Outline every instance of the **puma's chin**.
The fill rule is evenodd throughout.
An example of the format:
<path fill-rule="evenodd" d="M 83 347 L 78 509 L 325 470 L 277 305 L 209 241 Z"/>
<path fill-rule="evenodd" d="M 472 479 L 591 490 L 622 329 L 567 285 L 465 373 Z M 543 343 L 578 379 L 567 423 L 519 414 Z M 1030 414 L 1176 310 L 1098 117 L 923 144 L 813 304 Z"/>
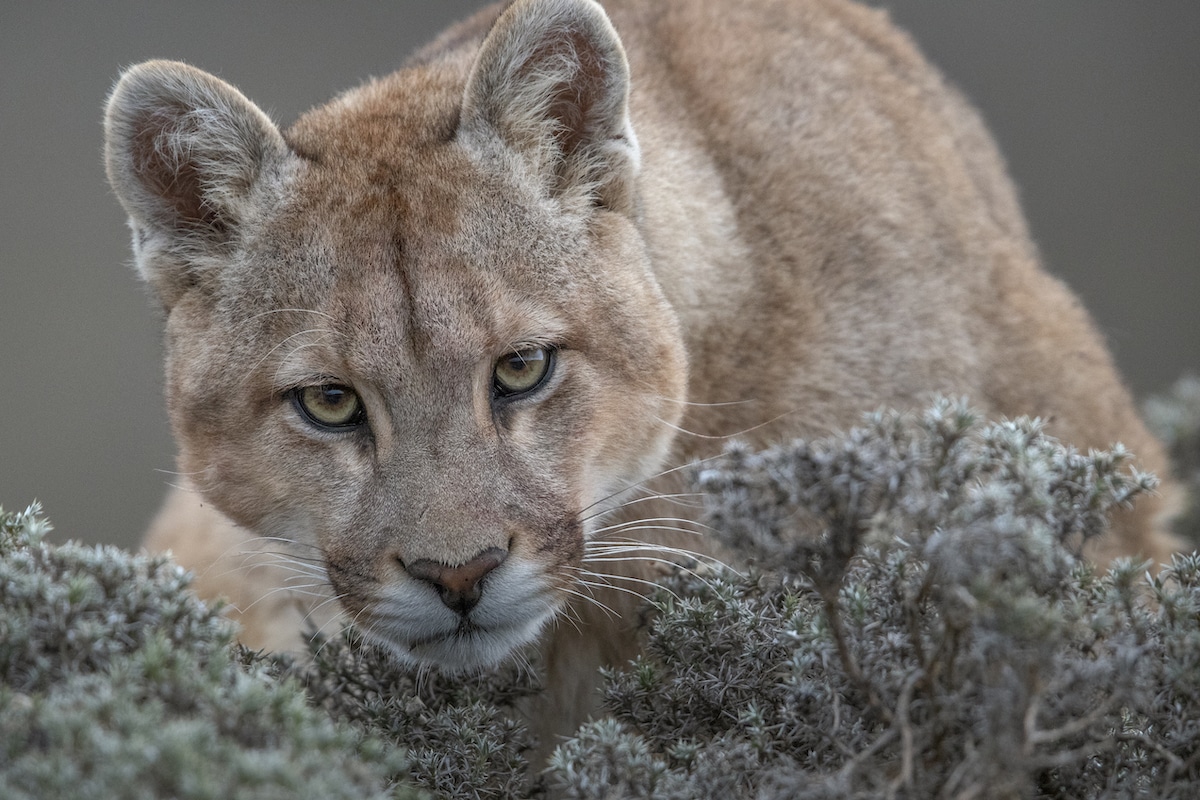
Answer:
<path fill-rule="evenodd" d="M 369 639 L 386 648 L 402 662 L 416 666 L 430 667 L 450 675 L 479 671 L 498 666 L 516 650 L 536 639 L 545 625 L 554 615 L 550 612 L 515 626 L 495 629 L 472 627 L 453 628 L 444 632 L 414 636 L 402 630 L 391 630 L 386 626 L 372 626 L 364 631 Z"/>
<path fill-rule="evenodd" d="M 516 599 L 512 595 L 526 593 L 505 591 L 502 587 L 495 587 L 476 607 L 464 615 L 433 604 L 415 608 L 407 591 L 384 594 L 359 618 L 361 629 L 368 639 L 386 648 L 401 661 L 413 665 L 431 667 L 448 674 L 478 671 L 499 665 L 516 650 L 536 640 L 543 629 L 555 616 L 562 603 L 551 590 L 536 591 Z"/>

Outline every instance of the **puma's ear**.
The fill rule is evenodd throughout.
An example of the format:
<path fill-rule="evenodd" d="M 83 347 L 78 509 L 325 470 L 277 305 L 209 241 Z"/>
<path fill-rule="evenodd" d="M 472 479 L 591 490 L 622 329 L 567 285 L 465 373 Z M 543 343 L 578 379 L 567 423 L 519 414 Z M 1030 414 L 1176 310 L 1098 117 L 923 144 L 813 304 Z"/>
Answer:
<path fill-rule="evenodd" d="M 233 240 L 258 187 L 287 157 L 288 149 L 278 129 L 262 111 L 232 86 L 202 71 L 178 62 L 150 61 L 125 71 L 109 98 L 105 120 L 107 176 L 131 221 L 135 259 L 143 277 L 153 285 L 168 309 L 188 287 L 204 280 L 205 271 Z"/>
<path fill-rule="evenodd" d="M 629 212 L 640 152 L 628 116 L 629 71 L 623 47 L 603 9 L 591 0 L 518 0 L 499 19 L 484 42 L 466 85 L 459 134 L 468 141 L 482 143 L 497 139 L 522 156 L 544 181 L 549 193 L 576 195 L 617 211 Z"/>

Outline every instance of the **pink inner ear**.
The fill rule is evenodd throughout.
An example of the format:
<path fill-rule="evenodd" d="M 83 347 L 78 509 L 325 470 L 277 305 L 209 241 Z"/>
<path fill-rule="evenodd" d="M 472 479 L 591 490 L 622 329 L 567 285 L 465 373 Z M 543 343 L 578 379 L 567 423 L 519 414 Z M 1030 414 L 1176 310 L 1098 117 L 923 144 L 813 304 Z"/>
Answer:
<path fill-rule="evenodd" d="M 158 109 L 141 116 L 135 126 L 136 133 L 131 142 L 131 161 L 135 174 L 146 190 L 166 204 L 170 212 L 163 221 L 173 227 L 193 230 L 202 228 L 221 235 L 225 234 L 225 224 L 217 209 L 206 200 L 202 169 L 190 155 L 177 145 L 187 123 L 188 108 L 179 106 L 169 110 Z"/>

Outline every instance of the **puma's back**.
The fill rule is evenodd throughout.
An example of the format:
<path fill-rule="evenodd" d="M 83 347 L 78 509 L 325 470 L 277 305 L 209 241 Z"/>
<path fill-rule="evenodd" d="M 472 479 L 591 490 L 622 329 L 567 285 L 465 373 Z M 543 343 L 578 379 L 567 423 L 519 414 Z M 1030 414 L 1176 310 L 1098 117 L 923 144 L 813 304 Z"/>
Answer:
<path fill-rule="evenodd" d="M 1042 271 L 999 157 L 975 115 L 881 14 L 838 0 L 591 2 L 584 0 L 521 0 L 453 28 L 396 74 L 368 83 L 309 113 L 284 132 L 231 86 L 183 64 L 153 61 L 127 71 L 110 100 L 106 127 L 109 177 L 130 217 L 138 266 L 166 308 L 168 400 L 184 473 L 221 518 L 182 497 L 155 530 L 155 545 L 196 551 L 194 514 L 209 514 L 226 560 L 244 536 L 275 537 L 306 563 L 303 591 L 334 597 L 365 631 L 407 659 L 454 670 L 496 662 L 566 612 L 585 624 L 557 626 L 548 648 L 563 699 L 591 674 L 585 665 L 629 653 L 627 624 L 592 613 L 591 594 L 619 608 L 599 584 L 646 577 L 650 566 L 626 561 L 638 541 L 670 541 L 672 523 L 636 489 L 670 493 L 674 467 L 711 455 L 734 435 L 760 443 L 847 426 L 879 406 L 912 407 L 939 393 L 966 396 L 989 415 L 1038 415 L 1080 448 L 1124 442 L 1154 471 L 1164 467 L 1085 312 L 1065 288 Z M 1172 543 L 1151 526 L 1152 502 L 1123 517 L 1093 555 L 1167 554 Z M 287 582 L 258 556 L 265 584 Z"/>

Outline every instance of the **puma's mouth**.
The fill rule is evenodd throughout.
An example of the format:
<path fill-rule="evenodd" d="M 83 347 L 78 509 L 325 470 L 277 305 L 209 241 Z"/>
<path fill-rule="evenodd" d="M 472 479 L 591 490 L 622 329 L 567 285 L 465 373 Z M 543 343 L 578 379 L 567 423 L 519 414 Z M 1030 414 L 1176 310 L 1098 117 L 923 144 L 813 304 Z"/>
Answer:
<path fill-rule="evenodd" d="M 499 627 L 486 627 L 465 623 L 445 631 L 415 635 L 399 626 L 375 618 L 363 630 L 369 639 L 385 647 L 404 662 L 433 667 L 443 672 L 452 674 L 488 668 L 499 664 L 516 649 L 535 640 L 545 625 L 553 616 L 553 609 L 548 609 L 544 613 L 512 625 Z"/>
<path fill-rule="evenodd" d="M 450 674 L 487 668 L 499 664 L 513 651 L 535 640 L 545 626 L 555 615 L 561 603 L 557 595 L 540 581 L 520 580 L 510 573 L 505 580 L 492 581 L 478 604 L 465 614 L 452 611 L 428 593 L 428 587 L 407 584 L 390 587 L 358 615 L 358 626 L 369 639 L 391 651 L 400 661 L 432 667 Z"/>

